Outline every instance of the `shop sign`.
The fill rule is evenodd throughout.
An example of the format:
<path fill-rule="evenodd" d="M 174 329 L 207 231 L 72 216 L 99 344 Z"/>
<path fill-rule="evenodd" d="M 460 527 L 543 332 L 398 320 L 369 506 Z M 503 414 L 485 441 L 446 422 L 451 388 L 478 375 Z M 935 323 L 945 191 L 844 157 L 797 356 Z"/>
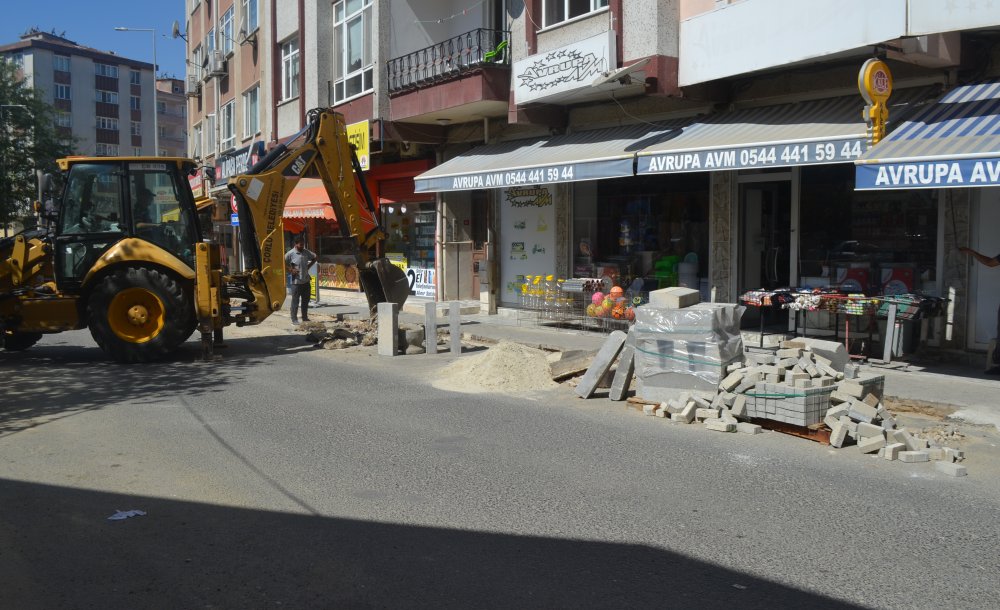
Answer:
<path fill-rule="evenodd" d="M 406 269 L 406 274 L 409 280 L 410 290 L 413 295 L 420 297 L 425 297 L 436 298 L 435 273 L 433 268 L 410 267 Z"/>
<path fill-rule="evenodd" d="M 585 88 L 589 89 L 597 77 L 609 70 L 617 67 L 614 38 L 614 30 L 609 30 L 590 38 L 517 61 L 513 64 L 515 102 L 519 105 L 537 101 Z"/>
<path fill-rule="evenodd" d="M 201 198 L 205 196 L 205 183 L 202 171 L 200 168 L 192 174 L 188 176 L 189 185 L 195 199 Z"/>
<path fill-rule="evenodd" d="M 692 151 L 638 156 L 637 174 L 667 173 L 789 166 L 849 162 L 859 158 L 866 149 L 865 138 L 803 143 L 796 142 L 764 146 L 754 146 Z"/>
<path fill-rule="evenodd" d="M 988 159 L 965 159 L 949 161 L 902 162 L 896 163 L 863 164 L 856 167 L 856 190 L 932 188 L 949 188 L 995 186 L 1000 185 L 1000 158 Z"/>
<path fill-rule="evenodd" d="M 215 167 L 215 184 L 224 186 L 226 180 L 231 177 L 245 172 L 263 156 L 264 152 L 264 146 L 263 142 L 254 142 L 253 144 L 226 155 L 221 156 L 217 159 Z"/>
<path fill-rule="evenodd" d="M 511 188 L 506 190 L 505 195 L 507 201 L 512 208 L 537 207 L 543 207 L 552 205 L 552 195 L 548 188 L 534 186 L 536 187 L 516 188 Z"/>
<path fill-rule="evenodd" d="M 630 156 L 622 159 L 610 159 L 597 162 L 582 162 L 514 170 L 476 172 L 450 176 L 415 178 L 415 192 L 429 192 L 502 188 L 620 177 L 633 175 L 632 168 L 633 158 Z"/>
<path fill-rule="evenodd" d="M 408 262 L 408 258 L 402 253 L 386 253 L 385 258 L 391 262 L 395 266 L 399 268 L 405 272 L 409 266 Z"/>
<path fill-rule="evenodd" d="M 238 214 L 232 212 L 231 217 L 230 224 L 233 226 L 239 226 L 239 218 Z"/>
<path fill-rule="evenodd" d="M 369 120 L 359 122 L 350 124 L 346 126 L 348 140 L 354 147 L 362 170 L 366 171 L 369 169 L 370 149 L 370 135 Z"/>

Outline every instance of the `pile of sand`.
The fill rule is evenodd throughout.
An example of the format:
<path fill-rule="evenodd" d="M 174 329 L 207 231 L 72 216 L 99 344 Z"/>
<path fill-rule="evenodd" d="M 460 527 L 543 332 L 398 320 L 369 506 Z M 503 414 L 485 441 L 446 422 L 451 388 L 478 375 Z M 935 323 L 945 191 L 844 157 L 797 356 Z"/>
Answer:
<path fill-rule="evenodd" d="M 544 351 L 527 347 L 516 343 L 502 341 L 483 353 L 463 357 L 443 368 L 438 379 L 434 382 L 434 386 L 443 389 L 462 392 L 476 392 L 495 391 L 517 393 L 551 388 L 559 385 L 550 378 L 549 365 Z"/>

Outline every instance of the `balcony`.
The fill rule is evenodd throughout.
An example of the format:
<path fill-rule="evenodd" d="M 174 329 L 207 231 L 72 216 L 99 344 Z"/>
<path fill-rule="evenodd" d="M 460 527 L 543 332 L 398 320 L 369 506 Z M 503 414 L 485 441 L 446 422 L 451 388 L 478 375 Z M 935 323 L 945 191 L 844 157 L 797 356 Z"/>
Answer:
<path fill-rule="evenodd" d="M 511 65 L 509 47 L 509 31 L 484 29 L 480 28 L 451 38 L 431 46 L 388 61 L 386 65 L 389 96 L 393 99 L 392 120 L 431 124 L 445 119 L 457 123 L 506 114 L 509 95 Z"/>
<path fill-rule="evenodd" d="M 509 31 L 499 30 L 490 30 L 479 28 L 387 62 L 387 72 L 390 94 L 428 85 L 488 66 L 510 66 L 509 45 Z"/>

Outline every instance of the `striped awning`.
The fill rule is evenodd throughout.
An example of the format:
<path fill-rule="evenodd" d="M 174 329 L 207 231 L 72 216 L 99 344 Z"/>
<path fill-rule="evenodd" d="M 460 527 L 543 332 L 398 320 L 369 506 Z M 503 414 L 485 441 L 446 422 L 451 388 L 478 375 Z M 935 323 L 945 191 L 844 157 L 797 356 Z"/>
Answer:
<path fill-rule="evenodd" d="M 324 185 L 320 179 L 302 178 L 288 197 L 283 214 L 283 218 L 304 219 L 316 219 L 337 220 Z"/>
<path fill-rule="evenodd" d="M 634 153 L 647 145 L 648 141 L 669 137 L 688 120 L 599 129 L 535 139 L 516 140 L 481 146 L 460 155 L 414 178 L 416 192 L 432 192 L 500 188 L 614 178 L 634 175 Z"/>
<path fill-rule="evenodd" d="M 827 99 L 743 109 L 709 115 L 686 126 L 673 137 L 647 147 L 638 153 L 637 174 L 650 174 L 777 167 L 853 162 L 867 149 L 867 126 L 862 116 L 864 101 L 858 94 Z M 892 105 L 908 105 L 929 95 L 926 89 L 900 91 L 893 99 Z"/>
<path fill-rule="evenodd" d="M 857 161 L 856 188 L 862 190 L 975 187 L 1000 185 L 1000 79 L 957 87 L 903 123 Z"/>

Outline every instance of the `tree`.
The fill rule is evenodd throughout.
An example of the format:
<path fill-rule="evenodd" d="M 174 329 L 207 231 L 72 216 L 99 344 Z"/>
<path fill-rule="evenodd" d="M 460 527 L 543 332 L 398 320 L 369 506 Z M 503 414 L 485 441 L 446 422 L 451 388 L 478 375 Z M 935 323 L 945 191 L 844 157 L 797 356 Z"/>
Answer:
<path fill-rule="evenodd" d="M 0 59 L 0 223 L 6 236 L 6 228 L 13 220 L 30 218 L 32 214 L 31 202 L 37 198 L 37 185 L 36 170 L 57 174 L 56 159 L 72 154 L 72 139 L 69 134 L 61 135 L 55 123 L 55 110 L 44 98 L 45 92 L 30 88 L 21 75 L 21 67 L 11 61 Z"/>

